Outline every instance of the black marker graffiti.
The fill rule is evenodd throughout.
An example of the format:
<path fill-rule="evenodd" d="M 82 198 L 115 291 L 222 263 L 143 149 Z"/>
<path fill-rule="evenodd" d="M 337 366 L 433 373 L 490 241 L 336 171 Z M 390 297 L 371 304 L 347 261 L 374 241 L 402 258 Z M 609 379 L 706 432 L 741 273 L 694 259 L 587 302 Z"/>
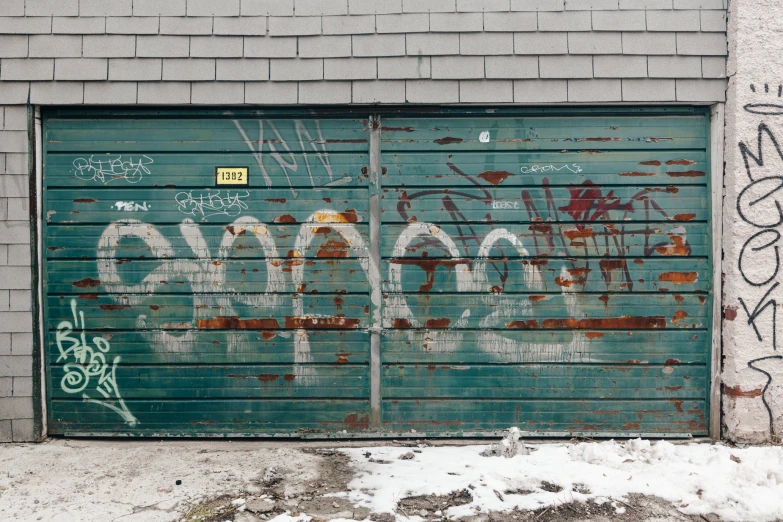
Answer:
<path fill-rule="evenodd" d="M 773 197 L 783 186 L 783 176 L 770 176 L 753 181 L 742 190 L 737 200 L 737 213 L 747 223 L 760 228 L 770 228 L 778 226 L 783 222 L 783 210 L 779 201 Z M 772 214 L 774 222 L 764 222 L 764 219 Z"/>
<path fill-rule="evenodd" d="M 738 268 L 744 282 L 753 287 L 767 290 L 751 311 L 743 296 L 738 299 L 759 342 L 766 341 L 759 330 L 758 318 L 761 314 L 771 312 L 771 346 L 773 351 L 777 351 L 777 301 L 773 294 L 780 285 L 776 279 L 780 269 L 779 243 L 782 234 L 775 228 L 783 225 L 783 206 L 779 200 L 783 183 L 783 176 L 754 176 L 753 168 L 769 169 L 772 162 L 783 161 L 783 151 L 774 133 L 764 121 L 758 123 L 755 153 L 744 141 L 738 143 L 749 182 L 738 195 L 736 202 L 737 215 L 746 223 L 760 230 L 750 236 L 743 245 L 738 258 Z M 773 361 L 783 363 L 783 356 L 775 355 L 755 359 L 748 362 L 749 368 L 764 375 L 767 379 L 760 396 L 769 417 L 770 436 L 774 438 L 779 437 L 775 423 L 783 415 L 781 411 L 776 412 L 772 409 L 780 410 L 781 386 L 775 386 L 775 376 L 783 373 L 783 366 L 777 372 L 759 366 Z M 763 115 L 783 115 L 783 103 L 752 103 L 744 106 L 745 112 Z M 777 98 L 783 97 L 783 84 L 777 87 Z M 769 85 L 764 83 L 764 93 L 769 94 Z M 770 157 L 770 147 L 778 155 Z M 750 85 L 751 92 L 757 92 L 755 85 Z M 768 150 L 765 158 L 765 145 Z"/>
<path fill-rule="evenodd" d="M 779 270 L 779 254 L 777 244 L 781 236 L 779 232 L 770 229 L 783 224 L 783 207 L 777 198 L 777 194 L 783 187 L 783 176 L 771 176 L 755 179 L 751 169 L 765 166 L 764 147 L 767 140 L 771 143 L 782 162 L 783 152 L 772 130 L 763 122 L 758 125 L 757 150 L 755 154 L 745 142 L 739 142 L 738 146 L 743 158 L 747 176 L 750 182 L 740 193 L 736 202 L 737 214 L 746 223 L 762 230 L 754 234 L 744 243 L 738 259 L 739 271 L 746 283 L 756 287 L 768 285 L 776 276 Z M 760 280 L 755 278 L 748 272 L 746 259 L 753 253 L 766 251 L 770 247 L 774 248 L 775 258 L 774 269 L 769 276 Z M 751 264 L 756 270 L 764 265 L 756 262 Z"/>
<path fill-rule="evenodd" d="M 777 433 L 775 424 L 775 420 L 783 415 L 783 412 L 779 411 L 777 416 L 773 412 L 772 407 L 775 406 L 778 408 L 782 405 L 771 403 L 768 393 L 770 388 L 774 383 L 774 379 L 771 373 L 764 369 L 758 367 L 758 363 L 774 361 L 783 363 L 783 356 L 769 356 L 752 360 L 748 362 L 748 367 L 765 375 L 768 380 L 762 390 L 762 401 L 769 415 L 769 428 L 773 439 L 782 440 L 781 434 Z"/>
<path fill-rule="evenodd" d="M 763 103 L 751 103 L 744 106 L 744 110 L 750 113 L 764 115 L 783 115 L 783 104 Z M 783 85 L 778 85 L 777 92 L 777 97 L 780 98 L 783 96 Z M 764 84 L 764 93 L 769 94 L 769 84 Z M 750 90 L 755 93 L 756 92 L 756 86 L 752 84 L 750 86 Z"/>
<path fill-rule="evenodd" d="M 781 236 L 776 230 L 765 229 L 758 232 L 750 237 L 743 246 L 739 256 L 738 265 L 745 281 L 752 286 L 764 286 L 770 283 L 777 275 L 779 268 L 779 253 L 777 243 Z M 775 255 L 775 266 L 774 270 L 769 277 L 760 282 L 754 281 L 750 279 L 750 274 L 744 269 L 745 265 L 745 257 L 747 252 L 762 252 L 771 246 L 773 246 Z M 757 239 L 766 235 L 772 235 L 773 238 L 757 246 L 751 246 L 751 243 L 756 242 Z M 759 263 L 759 259 L 754 259 L 751 265 L 757 267 L 764 267 L 764 263 Z M 747 249 L 750 245 L 750 250 Z"/>
<path fill-rule="evenodd" d="M 766 124 L 762 122 L 758 125 L 757 142 L 758 155 L 753 154 L 750 150 L 747 144 L 743 142 L 739 142 L 739 148 L 743 158 L 747 174 L 751 182 L 754 181 L 748 159 L 752 158 L 757 167 L 763 167 L 765 164 L 763 155 L 764 135 L 771 141 L 779 157 L 783 158 L 783 153 L 773 132 Z"/>
<path fill-rule="evenodd" d="M 772 307 L 772 342 L 773 350 L 776 350 L 776 307 L 777 305 L 776 300 L 772 299 L 767 302 L 768 295 L 780 285 L 776 282 L 764 295 L 751 313 L 746 305 L 744 300 L 740 297 L 738 299 L 742 306 L 748 316 L 748 324 L 752 326 L 759 341 L 764 341 L 756 325 L 755 320 L 758 316 L 762 312 L 771 305 Z"/>

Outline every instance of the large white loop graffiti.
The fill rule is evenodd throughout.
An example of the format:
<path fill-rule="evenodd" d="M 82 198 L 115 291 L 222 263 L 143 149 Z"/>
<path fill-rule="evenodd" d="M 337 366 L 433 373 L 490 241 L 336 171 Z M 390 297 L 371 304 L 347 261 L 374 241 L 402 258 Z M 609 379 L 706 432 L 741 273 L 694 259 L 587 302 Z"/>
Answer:
<path fill-rule="evenodd" d="M 159 281 L 178 275 L 185 276 L 192 290 L 193 312 L 191 322 L 158 324 L 143 313 L 137 317 L 136 326 L 151 345 L 167 351 L 185 351 L 196 339 L 195 326 L 215 319 L 210 311 L 219 308 L 223 317 L 236 316 L 235 305 L 240 304 L 269 310 L 289 306 L 295 319 L 304 317 L 303 296 L 305 253 L 315 239 L 317 228 L 325 225 L 345 239 L 346 246 L 358 252 L 365 251 L 365 243 L 356 227 L 342 219 L 340 213 L 327 208 L 313 213 L 301 226 L 288 260 L 294 293 L 285 295 L 286 280 L 275 241 L 268 227 L 252 217 L 243 216 L 227 227 L 216 256 L 212 257 L 199 225 L 188 219 L 180 224 L 180 233 L 191 250 L 193 259 L 176 258 L 172 245 L 154 226 L 137 220 L 122 220 L 108 225 L 100 239 L 98 269 L 100 279 L 107 291 L 125 304 L 136 305 L 154 293 Z M 393 249 L 394 258 L 403 258 L 411 242 L 417 238 L 435 239 L 445 246 L 452 258 L 450 265 L 455 271 L 458 292 L 485 293 L 482 302 L 496 310 L 481 319 L 480 328 L 493 328 L 530 311 L 531 303 L 518 297 L 506 295 L 491 288 L 486 271 L 487 260 L 493 247 L 499 242 L 510 243 L 520 256 L 527 257 L 528 252 L 518 237 L 502 228 L 491 231 L 481 242 L 476 260 L 461 259 L 456 243 L 439 227 L 431 223 L 411 223 L 400 234 Z M 390 263 L 388 275 L 389 289 L 383 312 L 383 327 L 396 328 L 403 322 L 406 328 L 425 329 L 436 347 L 460 342 L 464 336 L 460 331 L 471 316 L 471 308 L 465 308 L 460 318 L 446 329 L 429 327 L 414 316 L 402 288 L 403 268 L 402 264 Z M 267 278 L 265 292 L 258 294 L 244 293 L 227 282 L 225 262 L 232 258 L 232 246 L 236 239 L 249 233 L 255 237 L 264 253 Z M 140 238 L 160 264 L 139 282 L 134 284 L 123 282 L 117 263 L 119 244 L 122 238 Z M 554 356 L 560 360 L 584 341 L 580 332 L 574 332 L 570 344 L 549 343 L 541 346 L 525 343 L 525 352 L 550 359 Z M 312 361 L 305 328 L 295 328 L 293 333 L 295 360 L 299 372 L 306 373 Z M 480 335 L 480 348 L 499 355 L 498 344 L 511 353 L 521 353 L 522 346 L 498 333 L 486 331 Z M 532 264 L 525 265 L 524 283 L 533 292 L 545 288 L 540 267 Z M 581 316 L 568 284 L 559 289 L 573 318 Z M 308 312 L 306 320 L 314 323 L 336 319 Z M 358 257 L 364 276 L 369 278 L 369 259 Z M 232 350 L 238 341 L 229 337 L 227 349 Z M 566 280 L 571 277 L 564 268 L 560 276 Z"/>

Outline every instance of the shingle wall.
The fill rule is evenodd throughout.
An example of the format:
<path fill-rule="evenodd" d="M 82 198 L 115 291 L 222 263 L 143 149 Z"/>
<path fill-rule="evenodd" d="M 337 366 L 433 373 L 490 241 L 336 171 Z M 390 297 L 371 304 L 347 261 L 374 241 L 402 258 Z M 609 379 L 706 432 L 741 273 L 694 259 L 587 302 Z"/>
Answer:
<path fill-rule="evenodd" d="M 16 92 L 27 92 L 33 104 L 232 104 L 405 103 L 706 102 L 724 100 L 726 43 L 725 0 L 222 0 L 25 0 L 0 0 L 0 82 Z"/>
<path fill-rule="evenodd" d="M 28 207 L 27 104 L 218 104 L 479 103 L 602 103 L 723 102 L 726 88 L 726 0 L 0 0 L 0 251 L 0 441 L 32 439 L 32 332 Z"/>
<path fill-rule="evenodd" d="M 30 247 L 28 153 L 28 111 L 25 105 L 0 107 L 0 442 L 29 440 L 33 437 L 32 365 L 31 262 Z M 6 101 L 0 89 L 0 100 Z"/>

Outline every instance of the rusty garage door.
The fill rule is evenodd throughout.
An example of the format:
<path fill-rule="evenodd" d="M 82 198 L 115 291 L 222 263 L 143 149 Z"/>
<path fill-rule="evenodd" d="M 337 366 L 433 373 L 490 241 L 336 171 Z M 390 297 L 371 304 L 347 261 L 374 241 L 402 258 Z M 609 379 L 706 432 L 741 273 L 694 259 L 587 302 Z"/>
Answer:
<path fill-rule="evenodd" d="M 651 110 L 490 111 L 438 110 L 418 115 L 253 111 L 50 112 L 44 119 L 44 314 L 49 428 L 51 434 L 224 435 L 467 435 L 498 431 L 513 425 L 539 434 L 705 434 L 707 430 L 712 287 L 707 118 L 703 110 L 679 108 Z"/>
<path fill-rule="evenodd" d="M 289 433 L 312 430 L 339 431 L 369 428 L 369 283 L 366 275 L 368 255 L 368 123 L 353 119 L 229 118 L 50 118 L 46 120 L 44 178 L 47 348 L 50 433 L 124 433 L 190 435 L 209 433 Z"/>

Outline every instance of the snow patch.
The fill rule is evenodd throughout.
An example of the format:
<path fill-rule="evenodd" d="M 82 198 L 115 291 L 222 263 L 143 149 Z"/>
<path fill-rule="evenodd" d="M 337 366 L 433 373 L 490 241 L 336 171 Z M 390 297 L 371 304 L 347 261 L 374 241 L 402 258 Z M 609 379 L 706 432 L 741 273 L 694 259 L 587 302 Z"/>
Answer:
<path fill-rule="evenodd" d="M 493 444 L 481 452 L 481 456 L 487 457 L 496 456 L 502 456 L 508 458 L 518 455 L 527 455 L 531 452 L 525 446 L 519 443 L 519 439 L 521 434 L 519 428 L 513 427 L 509 429 L 509 433 L 501 440 L 500 444 Z"/>
<path fill-rule="evenodd" d="M 293 516 L 290 512 L 286 512 L 275 517 L 269 520 L 276 522 L 310 522 L 312 519 L 312 517 L 301 513 L 295 516 Z M 331 522 L 339 522 L 335 520 Z"/>
<path fill-rule="evenodd" d="M 444 509 L 444 515 L 452 519 L 489 511 L 531 510 L 573 502 L 584 502 L 591 499 L 599 503 L 611 502 L 618 513 L 625 509 L 622 502 L 631 493 L 657 496 L 669 501 L 683 513 L 695 515 L 713 513 L 728 521 L 772 521 L 783 516 L 783 447 L 730 448 L 720 444 L 674 444 L 664 441 L 652 443 L 648 440 L 636 439 L 625 442 L 539 444 L 534 452 L 502 459 L 481 457 L 487 446 L 425 447 L 412 460 L 399 460 L 400 447 L 347 448 L 341 450 L 351 458 L 358 474 L 349 484 L 348 499 L 357 505 L 368 507 L 374 511 L 395 513 L 398 501 L 406 497 L 424 495 L 445 495 L 467 488 L 473 496 L 473 502 Z M 398 520 L 406 520 L 402 515 L 397 515 Z M 509 449 L 514 444 L 500 446 Z M 370 451 L 372 460 L 365 456 Z"/>

